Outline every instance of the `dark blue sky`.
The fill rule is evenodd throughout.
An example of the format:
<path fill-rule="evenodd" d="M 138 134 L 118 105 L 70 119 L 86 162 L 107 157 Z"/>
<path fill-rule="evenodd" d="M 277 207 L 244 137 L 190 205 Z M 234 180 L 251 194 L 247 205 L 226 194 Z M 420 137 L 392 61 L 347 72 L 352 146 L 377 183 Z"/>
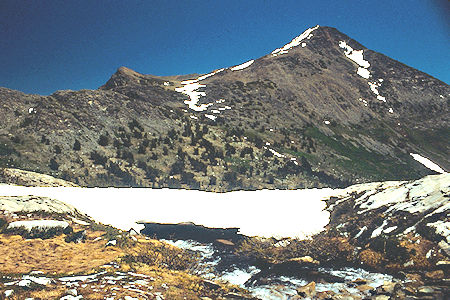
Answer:
<path fill-rule="evenodd" d="M 59 89 L 95 89 L 101 85 L 121 66 L 126 66 L 144 74 L 169 75 L 192 73 L 205 73 L 217 68 L 232 66 L 253 58 L 258 58 L 285 44 L 308 28 L 317 25 L 332 26 L 368 47 L 425 72 L 445 82 L 450 83 L 450 30 L 448 1 L 405 0 L 397 1 L 392 0 L 290 1 L 213 0 L 207 1 L 182 0 L 114 1 L 50 1 L 0 0 L 0 85 L 29 93 L 50 94 Z"/>

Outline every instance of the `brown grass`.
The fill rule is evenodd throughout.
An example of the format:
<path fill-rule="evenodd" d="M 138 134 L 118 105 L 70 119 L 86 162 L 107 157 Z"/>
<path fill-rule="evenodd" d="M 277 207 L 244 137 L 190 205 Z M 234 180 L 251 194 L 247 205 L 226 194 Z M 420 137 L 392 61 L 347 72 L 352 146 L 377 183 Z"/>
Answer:
<path fill-rule="evenodd" d="M 27 274 L 33 271 L 42 271 L 48 275 L 61 276 L 72 274 L 90 274 L 105 270 L 106 274 L 98 277 L 99 281 L 85 282 L 76 288 L 85 299 L 102 299 L 113 294 L 115 299 L 122 299 L 126 296 L 154 299 L 156 293 L 161 293 L 165 299 L 201 299 L 207 297 L 214 299 L 223 299 L 229 291 L 238 291 L 245 295 L 249 295 L 247 291 L 228 284 L 219 284 L 219 288 L 212 288 L 205 284 L 201 278 L 189 272 L 195 264 L 195 259 L 186 252 L 171 245 L 155 240 L 151 240 L 140 237 L 132 246 L 114 247 L 104 247 L 108 239 L 104 237 L 100 240 L 94 241 L 96 237 L 102 236 L 106 232 L 88 230 L 86 241 L 82 243 L 66 243 L 63 235 L 43 240 L 39 239 L 26 240 L 20 236 L 0 234 L 0 273 L 11 275 Z M 0 300 L 6 289 L 15 289 L 11 299 L 24 299 L 30 297 L 37 299 L 58 299 L 67 294 L 70 288 L 56 278 L 53 283 L 46 286 L 36 286 L 25 289 L 15 286 L 4 286 L 0 281 Z M 101 281 L 102 276 L 115 276 L 116 271 L 137 273 L 151 276 L 150 285 L 143 285 L 138 287 L 139 291 L 134 291 L 130 288 L 128 280 L 118 280 L 114 283 L 105 284 L 105 280 Z M 106 264 L 115 261 L 120 267 L 118 269 Z"/>
<path fill-rule="evenodd" d="M 91 233 L 88 237 L 85 243 L 66 243 L 63 235 L 49 239 L 32 239 L 28 240 L 16 235 L 0 235 L 0 273 L 15 274 L 28 273 L 32 271 L 42 271 L 47 274 L 73 274 L 88 271 L 116 259 L 124 254 L 123 250 L 115 247 L 105 247 L 106 241 L 104 240 L 93 241 L 94 237 L 99 235 L 99 233 Z"/>

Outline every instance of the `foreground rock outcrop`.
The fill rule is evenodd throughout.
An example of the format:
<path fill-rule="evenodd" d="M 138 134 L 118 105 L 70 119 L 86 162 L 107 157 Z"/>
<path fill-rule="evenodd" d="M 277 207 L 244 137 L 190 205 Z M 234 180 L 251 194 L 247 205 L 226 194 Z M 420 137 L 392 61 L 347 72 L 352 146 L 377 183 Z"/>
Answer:
<path fill-rule="evenodd" d="M 298 296 L 322 299 L 339 299 L 344 296 L 353 299 L 369 298 L 378 299 L 407 299 L 408 297 L 424 299 L 445 299 L 450 296 L 449 283 L 450 258 L 448 250 L 450 219 L 450 174 L 445 174 L 428 176 L 416 181 L 398 181 L 363 184 L 352 186 L 327 200 L 327 209 L 330 213 L 330 222 L 324 231 L 306 240 L 285 239 L 281 240 L 253 238 L 242 242 L 237 250 L 238 255 L 244 256 L 262 270 L 252 276 L 247 283 L 247 287 L 254 287 L 273 281 L 281 275 L 308 281 L 298 288 Z M 341 284 L 338 292 L 329 285 L 327 290 L 325 283 Z M 363 269 L 378 273 L 378 275 L 368 275 Z M 382 279 L 379 274 L 384 274 L 392 276 Z M 310 282 L 318 282 L 319 290 L 315 290 L 316 286 Z"/>
<path fill-rule="evenodd" d="M 56 178 L 48 175 L 35 172 L 11 168 L 0 168 L 0 183 L 6 183 L 15 185 L 26 186 L 31 186 L 54 187 L 62 186 L 69 187 L 76 187 L 77 185 L 71 182 Z"/>
<path fill-rule="evenodd" d="M 393 271 L 424 270 L 434 269 L 445 264 L 450 254 L 449 250 L 450 236 L 450 173 L 439 175 L 432 175 L 416 181 L 406 182 L 387 182 L 356 185 L 345 190 L 345 195 L 331 198 L 327 202 L 330 213 L 330 223 L 327 227 L 327 234 L 346 239 L 354 246 L 360 250 L 358 255 L 361 262 L 374 268 L 386 268 Z"/>

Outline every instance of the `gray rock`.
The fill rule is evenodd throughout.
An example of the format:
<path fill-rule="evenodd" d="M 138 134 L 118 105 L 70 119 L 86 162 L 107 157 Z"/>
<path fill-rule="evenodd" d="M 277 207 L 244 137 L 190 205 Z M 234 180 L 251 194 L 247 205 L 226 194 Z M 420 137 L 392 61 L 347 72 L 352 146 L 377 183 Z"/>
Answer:
<path fill-rule="evenodd" d="M 427 286 L 423 286 L 418 288 L 418 293 L 421 294 L 431 294 L 435 292 L 435 290 L 431 287 Z"/>

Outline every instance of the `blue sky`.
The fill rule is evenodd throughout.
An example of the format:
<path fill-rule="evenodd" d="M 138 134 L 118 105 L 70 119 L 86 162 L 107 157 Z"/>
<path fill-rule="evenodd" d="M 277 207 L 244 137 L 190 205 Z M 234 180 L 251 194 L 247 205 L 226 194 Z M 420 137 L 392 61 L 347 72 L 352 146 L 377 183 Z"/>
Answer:
<path fill-rule="evenodd" d="M 382 53 L 427 73 L 445 82 L 450 83 L 450 26 L 448 1 L 394 0 L 288 1 L 249 0 L 199 1 L 192 0 L 104 1 L 50 1 L 0 0 L 0 85 L 25 92 L 47 95 L 61 89 L 95 89 L 101 85 L 121 66 L 126 66 L 144 74 L 167 75 L 194 73 L 205 73 L 217 68 L 232 66 L 253 58 L 258 58 L 285 44 L 308 28 L 316 25 L 331 26 L 350 36 L 369 48 Z"/>

